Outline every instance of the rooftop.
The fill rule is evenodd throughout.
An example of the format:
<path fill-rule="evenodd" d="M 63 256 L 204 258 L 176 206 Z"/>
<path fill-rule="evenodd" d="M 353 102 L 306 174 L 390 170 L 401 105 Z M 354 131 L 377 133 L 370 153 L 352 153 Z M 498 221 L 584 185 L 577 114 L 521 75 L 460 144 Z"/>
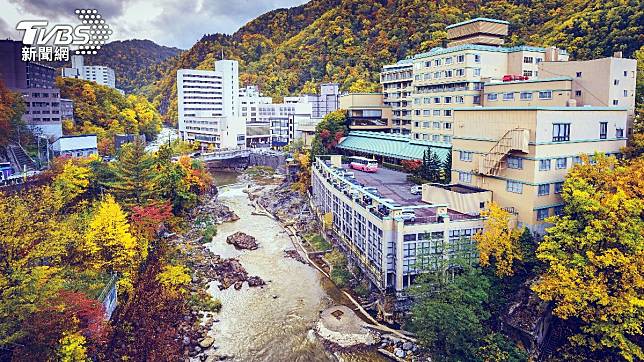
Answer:
<path fill-rule="evenodd" d="M 626 111 L 627 109 L 623 107 L 590 106 L 569 107 L 563 106 L 527 106 L 523 107 L 468 107 L 458 108 L 454 109 L 455 112 L 462 111 L 506 111 L 510 110 L 523 111 L 533 111 L 537 110 L 548 111 Z"/>
<path fill-rule="evenodd" d="M 564 76 L 560 76 L 562 77 L 543 78 L 539 78 L 524 80 L 509 81 L 505 81 L 497 80 L 485 83 L 486 87 L 488 85 L 501 85 L 505 84 L 536 83 L 542 82 L 565 81 L 571 81 L 573 77 Z"/>
<path fill-rule="evenodd" d="M 480 21 L 497 23 L 502 24 L 509 25 L 509 22 L 507 21 L 496 19 L 488 18 L 484 18 L 478 17 L 480 18 L 476 18 L 453 24 L 446 26 L 445 30 L 446 29 L 448 29 Z"/>
<path fill-rule="evenodd" d="M 450 155 L 450 150 L 448 146 L 422 142 L 412 142 L 407 135 L 394 134 L 381 132 L 363 131 L 351 131 L 348 136 L 343 139 L 337 147 L 343 149 L 387 157 L 402 159 L 422 159 L 424 152 L 429 148 L 438 155 L 439 158 L 444 159 Z"/>
<path fill-rule="evenodd" d="M 545 48 L 539 47 L 521 45 L 521 46 L 508 47 L 484 45 L 472 44 L 464 44 L 458 46 L 445 48 L 439 47 L 433 48 L 428 52 L 416 54 L 413 58 L 417 59 L 456 52 L 466 50 L 473 50 L 495 52 L 510 53 L 522 51 L 528 51 L 545 53 Z"/>

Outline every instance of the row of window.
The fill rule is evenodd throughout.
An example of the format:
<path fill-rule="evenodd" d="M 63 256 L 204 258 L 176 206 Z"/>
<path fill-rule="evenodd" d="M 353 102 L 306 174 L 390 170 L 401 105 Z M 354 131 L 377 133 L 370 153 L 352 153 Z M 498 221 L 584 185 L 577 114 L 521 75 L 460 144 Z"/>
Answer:
<path fill-rule="evenodd" d="M 445 65 L 449 65 L 456 61 L 456 63 L 464 63 L 466 59 L 465 53 L 455 57 L 451 56 L 442 58 L 438 58 L 433 60 L 428 60 L 421 63 L 417 63 L 416 68 L 421 66 L 428 67 Z M 473 54 L 473 59 L 475 63 L 480 63 L 481 59 L 479 54 Z"/>
<path fill-rule="evenodd" d="M 550 209 L 551 208 L 542 208 L 544 209 L 540 209 L 536 210 L 537 216 L 537 220 L 542 221 L 549 217 Z M 563 205 L 559 205 L 552 208 L 553 210 L 553 214 L 556 216 L 563 214 Z"/>
<path fill-rule="evenodd" d="M 507 93 L 488 93 L 486 96 L 487 101 L 498 101 L 499 94 L 503 94 L 502 95 L 504 101 L 511 101 L 515 99 L 515 92 L 505 92 Z M 542 100 L 552 99 L 552 91 L 548 90 L 543 91 L 538 91 L 538 98 Z M 533 99 L 533 92 L 529 91 L 521 91 L 520 94 L 520 100 L 528 101 Z"/>
<path fill-rule="evenodd" d="M 441 127 L 441 122 L 433 121 L 435 122 L 414 122 L 414 127 L 418 128 L 419 127 L 428 128 L 432 127 L 435 129 L 440 129 Z M 452 123 L 450 122 L 443 122 L 442 125 L 444 129 L 452 129 Z"/>
<path fill-rule="evenodd" d="M 424 140 L 428 141 L 437 142 L 451 143 L 452 139 L 452 136 L 448 135 L 441 135 L 435 134 L 429 135 L 431 134 L 414 133 L 414 139 L 420 140 Z"/>
<path fill-rule="evenodd" d="M 464 96 L 447 96 L 443 97 L 422 97 L 422 104 L 431 104 L 432 102 L 435 104 L 447 104 L 456 103 L 460 104 L 464 103 Z M 421 104 L 421 98 L 414 98 L 414 104 L 418 105 Z"/>
<path fill-rule="evenodd" d="M 416 81 L 426 80 L 448 78 L 457 77 L 461 77 L 465 76 L 466 68 L 458 68 L 456 69 L 452 69 L 441 71 L 432 72 L 421 74 L 416 74 L 413 79 Z M 481 76 L 481 68 L 473 68 L 472 75 L 475 76 Z"/>
<path fill-rule="evenodd" d="M 419 116 L 441 116 L 441 114 L 446 117 L 451 117 L 453 114 L 453 110 L 449 109 L 442 110 L 436 109 L 434 110 L 414 110 L 414 115 Z"/>

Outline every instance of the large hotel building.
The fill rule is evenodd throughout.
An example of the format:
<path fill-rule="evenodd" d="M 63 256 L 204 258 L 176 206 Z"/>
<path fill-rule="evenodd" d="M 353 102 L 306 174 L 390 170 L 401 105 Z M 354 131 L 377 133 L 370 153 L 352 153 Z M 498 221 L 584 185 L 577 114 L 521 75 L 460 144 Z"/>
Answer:
<path fill-rule="evenodd" d="M 313 200 L 320 215 L 331 213 L 335 232 L 380 288 L 399 291 L 412 281 L 416 271 L 411 265 L 419 262 L 419 254 L 433 267 L 447 264 L 457 256 L 469 261 L 476 257 L 470 236 L 482 227 L 481 212 L 493 201 L 510 212 L 517 227 L 525 226 L 538 235 L 543 235 L 547 226 L 546 218 L 561 213 L 563 204 L 560 195 L 568 168 L 597 153 L 618 155 L 631 132 L 635 104 L 636 60 L 623 58 L 619 52 L 612 57 L 582 61 L 569 61 L 566 51 L 555 47 L 544 48 L 529 46 L 503 47 L 504 38 L 508 33 L 508 22 L 493 19 L 479 18 L 448 26 L 448 44 L 383 67 L 380 79 L 383 89 L 382 94 L 341 96 L 341 105 L 347 105 L 351 122 L 349 135 L 339 142 L 338 148 L 343 154 L 372 157 L 381 162 L 398 163 L 403 160 L 421 159 L 428 147 L 441 158 L 451 157 L 451 185 L 423 184 L 421 198 L 408 196 L 409 183 L 390 177 L 391 170 L 381 169 L 371 178 L 349 170 L 338 161 L 318 157 L 312 172 Z M 355 122 L 355 110 L 375 109 L 391 112 L 391 125 L 385 129 L 372 121 L 372 128 L 367 131 Z"/>

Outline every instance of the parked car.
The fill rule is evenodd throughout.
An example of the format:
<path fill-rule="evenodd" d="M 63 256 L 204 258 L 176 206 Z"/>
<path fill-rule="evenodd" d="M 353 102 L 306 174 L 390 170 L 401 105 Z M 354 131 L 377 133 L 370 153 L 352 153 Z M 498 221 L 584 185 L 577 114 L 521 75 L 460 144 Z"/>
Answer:
<path fill-rule="evenodd" d="M 414 195 L 418 195 L 422 194 L 422 185 L 414 185 L 413 187 L 412 185 L 410 192 Z"/>
<path fill-rule="evenodd" d="M 405 221 L 415 222 L 415 212 L 412 210 L 402 210 L 400 217 Z"/>

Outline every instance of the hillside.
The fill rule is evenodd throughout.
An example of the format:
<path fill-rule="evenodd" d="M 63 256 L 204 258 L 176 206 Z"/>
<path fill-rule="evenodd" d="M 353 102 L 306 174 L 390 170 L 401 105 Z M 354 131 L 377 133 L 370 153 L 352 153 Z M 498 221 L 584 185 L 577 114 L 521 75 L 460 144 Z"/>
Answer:
<path fill-rule="evenodd" d="M 154 66 L 179 54 L 182 51 L 178 48 L 161 46 L 149 40 L 132 39 L 134 40 L 117 41 L 111 42 L 103 46 L 101 50 L 95 55 L 85 56 L 85 65 L 103 65 L 113 68 L 116 74 L 116 87 L 123 90 L 127 93 L 135 91 L 141 91 L 140 88 L 149 84 L 160 77 L 163 73 L 154 73 Z M 55 67 L 70 66 L 69 61 L 67 64 L 61 63 L 54 64 Z"/>
<path fill-rule="evenodd" d="M 313 0 L 306 4 L 288 9 L 280 9 L 269 12 L 248 23 L 232 35 L 215 34 L 206 35 L 191 48 L 177 57 L 153 66 L 147 79 L 154 79 L 162 73 L 162 77 L 145 88 L 146 95 L 151 96 L 167 121 L 174 122 L 176 118 L 176 94 L 175 83 L 176 69 L 185 68 L 212 69 L 214 60 L 220 57 L 223 48 L 225 58 L 239 59 L 241 72 L 240 79 L 245 84 L 258 84 L 266 95 L 277 96 L 313 91 L 321 81 L 339 81 L 342 90 L 365 91 L 378 89 L 378 73 L 383 65 L 442 44 L 446 37 L 445 26 L 457 22 L 476 17 L 491 17 L 510 21 L 510 35 L 507 40 L 509 45 L 527 44 L 540 46 L 553 45 L 566 49 L 574 59 L 587 59 L 612 55 L 614 51 L 621 51 L 629 58 L 644 42 L 644 11 L 642 3 L 636 0 L 546 0 L 542 1 L 520 0 L 475 1 L 453 0 L 424 1 L 419 0 Z"/>

